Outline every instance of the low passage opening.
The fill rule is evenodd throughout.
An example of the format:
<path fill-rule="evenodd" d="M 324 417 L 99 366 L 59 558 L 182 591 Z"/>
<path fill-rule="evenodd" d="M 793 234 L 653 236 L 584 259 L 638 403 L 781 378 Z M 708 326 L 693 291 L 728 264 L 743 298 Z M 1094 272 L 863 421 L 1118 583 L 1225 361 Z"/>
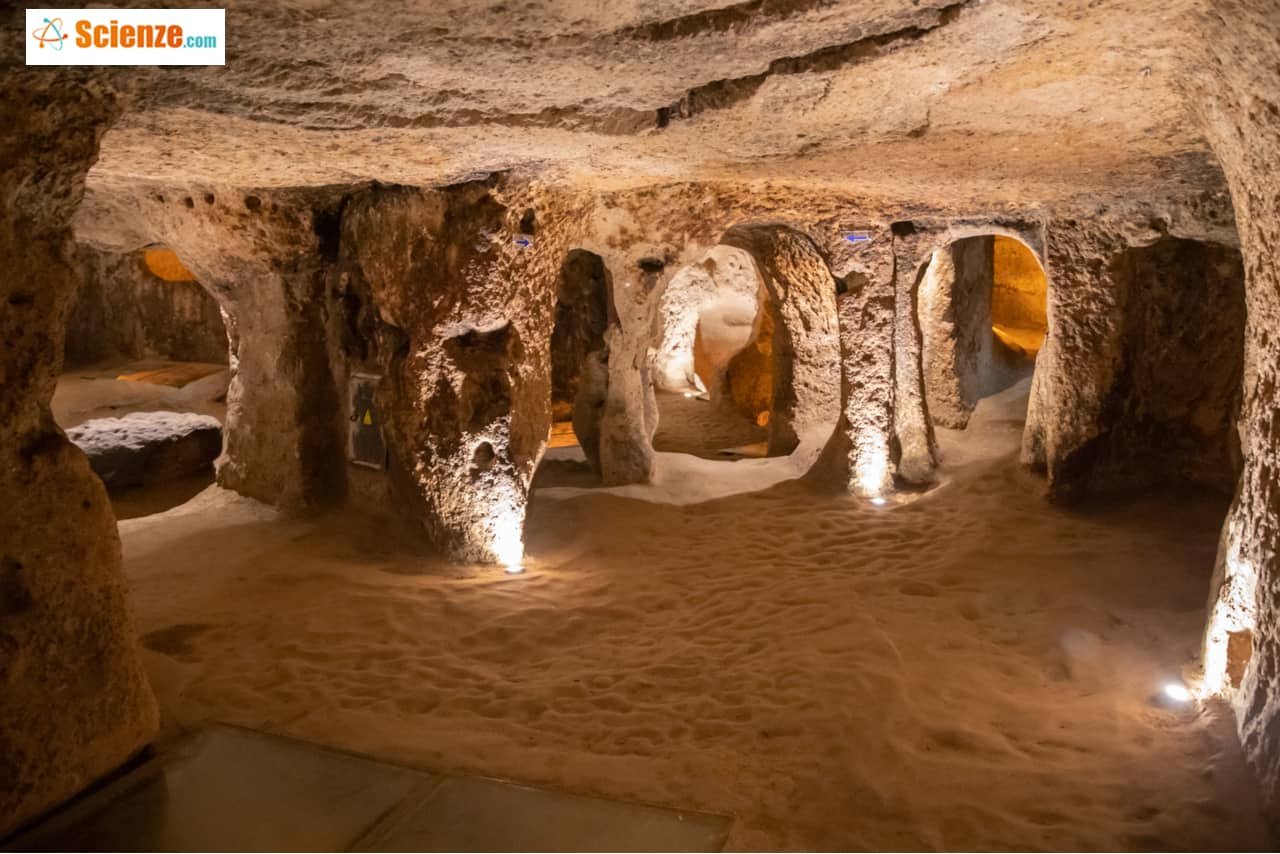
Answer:
<path fill-rule="evenodd" d="M 608 272 L 600 256 L 584 250 L 574 250 L 568 254 L 560 272 L 550 346 L 551 376 L 550 402 L 551 422 L 546 449 L 535 475 L 534 486 L 591 486 L 599 483 L 599 425 L 604 406 L 607 383 L 608 350 L 605 337 L 612 315 Z"/>
<path fill-rule="evenodd" d="M 776 322 L 764 285 L 750 255 L 741 249 L 718 245 L 698 263 L 680 270 L 667 286 L 660 308 L 660 327 L 657 334 L 654 381 L 659 421 L 653 439 L 653 449 L 721 460 L 768 456 L 768 429 L 774 403 Z"/>
<path fill-rule="evenodd" d="M 980 401 L 1016 386 L 1022 393 L 1013 395 L 1014 410 L 1020 400 L 1021 411 L 1005 414 L 1024 420 L 1031 375 L 1047 332 L 1047 277 L 1034 253 L 1019 240 L 999 235 L 985 235 L 961 239 L 935 251 L 921 273 L 918 306 L 922 338 L 922 366 L 928 411 L 936 427 L 965 428 Z"/>
<path fill-rule="evenodd" d="M 82 283 L 66 326 L 63 367 L 52 402 L 53 415 L 70 440 L 87 453 L 91 466 L 107 487 L 117 518 L 124 519 L 159 512 L 183 503 L 214 481 L 214 461 L 220 452 L 230 376 L 228 334 L 219 304 L 170 248 L 150 247 L 136 252 L 116 253 L 81 244 L 74 259 Z"/>

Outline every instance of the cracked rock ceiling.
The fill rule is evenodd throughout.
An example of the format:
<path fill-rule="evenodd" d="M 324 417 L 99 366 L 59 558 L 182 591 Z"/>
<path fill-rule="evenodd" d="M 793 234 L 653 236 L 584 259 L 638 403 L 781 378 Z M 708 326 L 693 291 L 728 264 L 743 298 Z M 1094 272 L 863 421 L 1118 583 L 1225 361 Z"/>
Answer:
<path fill-rule="evenodd" d="M 377 4 L 320 0 L 227 0 L 227 67 L 148 69 L 144 99 L 108 133 L 89 184 L 100 188 L 140 179 L 171 184 L 212 183 L 262 187 L 315 185 L 375 180 L 425 185 L 448 183 L 496 170 L 517 170 L 546 180 L 596 190 L 693 181 L 801 186 L 907 205 L 1019 204 L 1160 194 L 1222 186 L 1217 167 L 1178 93 L 1180 66 L 1189 56 L 1195 2 L 1138 0 L 751 0 L 541 0 L 475 3 L 470 0 L 394 0 Z"/>

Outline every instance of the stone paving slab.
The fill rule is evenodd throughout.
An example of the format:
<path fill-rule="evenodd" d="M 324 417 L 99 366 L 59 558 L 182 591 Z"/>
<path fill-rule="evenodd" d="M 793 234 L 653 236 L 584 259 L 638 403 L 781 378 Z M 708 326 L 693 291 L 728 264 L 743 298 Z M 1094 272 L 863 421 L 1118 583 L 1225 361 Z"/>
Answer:
<path fill-rule="evenodd" d="M 552 851 L 717 851 L 723 846 L 732 820 L 725 817 L 618 802 L 467 776 L 444 776 L 385 763 L 293 740 L 217 725 L 196 734 L 6 844 L 3 850 L 158 851 Z"/>
<path fill-rule="evenodd" d="M 435 791 L 404 816 L 367 838 L 358 850 L 373 851 L 717 851 L 723 846 L 730 822 L 724 817 L 702 813 L 682 812 L 522 786 L 474 777 L 451 777 L 442 781 Z"/>

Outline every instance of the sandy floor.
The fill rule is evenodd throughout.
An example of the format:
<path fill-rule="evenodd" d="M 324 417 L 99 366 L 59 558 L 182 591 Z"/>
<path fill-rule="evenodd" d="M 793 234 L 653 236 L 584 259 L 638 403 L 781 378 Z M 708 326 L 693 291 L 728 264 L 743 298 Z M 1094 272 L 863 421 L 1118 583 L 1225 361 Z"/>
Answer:
<path fill-rule="evenodd" d="M 94 418 L 119 416 L 134 411 L 157 411 L 192 412 L 214 416 L 221 421 L 225 419 L 225 397 L 229 381 L 229 370 L 224 366 L 209 375 L 191 382 L 180 388 L 150 382 L 118 380 L 118 376 L 142 373 L 166 366 L 199 366 L 204 363 L 179 363 L 156 360 L 131 360 L 106 362 L 67 371 L 59 377 L 52 403 L 54 419 L 64 430 Z M 217 366 L 209 365 L 210 371 Z"/>
<path fill-rule="evenodd" d="M 768 435 L 767 429 L 758 426 L 750 419 L 734 411 L 726 405 L 673 392 L 656 391 L 659 416 L 658 425 L 653 440 L 654 449 L 661 452 L 679 452 L 711 459 L 729 459 L 745 456 L 763 456 Z"/>
<path fill-rule="evenodd" d="M 1270 847 L 1225 708 L 1164 709 L 1150 699 L 1195 654 L 1224 499 L 1162 495 L 1081 515 L 1047 507 L 1016 462 L 1019 397 L 1006 395 L 1000 406 L 986 406 L 965 433 L 946 434 L 949 484 L 914 502 L 885 508 L 809 492 L 796 482 L 685 507 L 596 492 L 569 498 L 539 492 L 528 520 L 528 572 L 512 578 L 493 568 L 448 567 L 397 540 L 388 528 L 350 516 L 281 522 L 269 509 L 214 488 L 169 513 L 120 523 L 148 670 L 160 697 L 168 734 L 217 719 L 414 764 L 475 772 L 561 788 L 737 816 L 728 848 L 1174 849 Z"/>

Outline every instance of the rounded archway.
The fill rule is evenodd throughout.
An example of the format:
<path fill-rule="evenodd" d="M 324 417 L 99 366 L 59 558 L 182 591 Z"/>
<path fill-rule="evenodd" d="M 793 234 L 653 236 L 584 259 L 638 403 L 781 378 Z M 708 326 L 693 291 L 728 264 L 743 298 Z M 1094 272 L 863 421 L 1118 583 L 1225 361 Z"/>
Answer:
<path fill-rule="evenodd" d="M 775 326 L 764 284 L 751 256 L 743 250 L 718 244 L 696 262 L 677 271 L 659 298 L 652 357 L 658 424 L 652 441 L 655 451 L 685 453 L 716 460 L 769 456 L 768 427 L 773 403 Z"/>
<path fill-rule="evenodd" d="M 719 459 L 766 456 L 792 458 L 791 467 L 807 471 L 835 430 L 840 408 L 840 348 L 836 301 L 837 284 L 822 252 L 807 234 L 779 224 L 753 224 L 730 227 L 716 247 L 672 278 L 656 301 L 650 358 L 655 391 L 680 395 L 658 400 L 658 418 L 653 447 L 659 452 L 672 447 L 662 421 L 686 401 L 717 420 L 685 418 L 693 445 L 672 450 Z"/>
<path fill-rule="evenodd" d="M 112 252 L 81 243 L 74 254 L 80 289 L 66 323 L 63 366 L 51 405 L 56 421 L 88 456 L 91 466 L 107 487 L 117 519 L 153 514 L 187 500 L 214 481 L 214 461 L 221 452 L 231 370 L 227 322 L 217 301 L 170 247 L 154 245 L 130 252 Z"/>
<path fill-rule="evenodd" d="M 920 273 L 917 307 L 921 336 L 921 370 L 927 408 L 934 426 L 964 428 L 979 401 L 1029 379 L 1047 334 L 1047 276 L 1038 258 L 1026 244 L 1012 237 L 988 234 L 961 238 L 934 251 Z"/>
<path fill-rule="evenodd" d="M 550 342 L 550 398 L 551 420 L 546 448 L 539 462 L 534 485 L 588 485 L 598 482 L 601 468 L 600 453 L 600 425 L 607 397 L 609 350 L 605 335 L 610 325 L 617 323 L 609 274 L 602 257 L 586 250 L 576 249 L 569 252 L 559 272 Z"/>

